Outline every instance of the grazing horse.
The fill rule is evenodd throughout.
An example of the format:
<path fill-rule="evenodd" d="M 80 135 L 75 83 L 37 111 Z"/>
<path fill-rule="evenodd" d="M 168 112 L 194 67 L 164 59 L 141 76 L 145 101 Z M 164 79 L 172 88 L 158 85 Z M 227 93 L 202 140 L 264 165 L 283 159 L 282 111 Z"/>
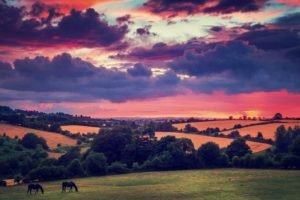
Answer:
<path fill-rule="evenodd" d="M 31 196 L 32 189 L 33 190 L 35 190 L 35 194 L 38 193 L 39 190 L 41 190 L 42 195 L 44 192 L 43 187 L 39 184 L 32 184 L 34 183 L 28 185 L 27 195 L 29 192 Z"/>
<path fill-rule="evenodd" d="M 71 181 L 72 182 L 63 182 L 62 185 L 62 192 L 66 192 L 66 188 L 68 187 L 69 189 L 70 187 L 69 192 L 72 191 L 73 186 L 74 187 L 76 192 L 78 192 L 78 188 L 75 183 Z"/>

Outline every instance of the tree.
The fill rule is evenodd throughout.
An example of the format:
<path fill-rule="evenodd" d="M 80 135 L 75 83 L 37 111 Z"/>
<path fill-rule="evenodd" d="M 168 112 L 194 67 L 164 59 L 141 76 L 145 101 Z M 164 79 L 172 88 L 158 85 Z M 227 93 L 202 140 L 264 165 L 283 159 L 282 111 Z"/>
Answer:
<path fill-rule="evenodd" d="M 221 155 L 219 146 L 213 142 L 209 142 L 207 143 L 202 145 L 198 150 L 198 155 L 203 162 L 206 167 L 216 167 L 218 164 L 219 159 Z"/>
<path fill-rule="evenodd" d="M 38 145 L 41 145 L 43 149 L 49 149 L 48 145 L 47 144 L 45 139 L 41 137 L 39 137 L 33 133 L 28 133 L 20 140 L 20 144 L 21 144 L 26 148 L 32 149 L 36 149 Z"/>
<path fill-rule="evenodd" d="M 14 183 L 19 184 L 23 178 L 22 175 L 18 174 L 14 176 Z"/>
<path fill-rule="evenodd" d="M 233 156 L 241 157 L 247 154 L 248 153 L 252 153 L 249 147 L 246 143 L 245 139 L 241 138 L 239 138 L 235 140 L 226 148 L 226 154 L 231 158 L 235 157 Z"/>
<path fill-rule="evenodd" d="M 102 153 L 92 153 L 87 157 L 85 165 L 86 165 L 87 172 L 91 175 L 104 175 L 106 173 L 107 167 L 107 160 L 104 154 Z"/>
<path fill-rule="evenodd" d="M 288 147 L 290 143 L 287 132 L 284 126 L 283 125 L 278 127 L 275 133 L 275 145 L 277 152 L 281 153 L 286 152 L 288 151 Z"/>
<path fill-rule="evenodd" d="M 75 176 L 83 176 L 84 174 L 84 170 L 81 164 L 81 162 L 77 159 L 75 159 L 68 165 L 67 170 L 73 174 Z"/>
<path fill-rule="evenodd" d="M 198 129 L 194 127 L 191 126 L 191 124 L 188 124 L 184 127 L 183 132 L 188 133 L 194 133 L 198 132 Z"/>
<path fill-rule="evenodd" d="M 263 140 L 263 134 L 260 132 L 258 132 L 256 138 L 261 140 L 262 138 Z"/>
<path fill-rule="evenodd" d="M 96 137 L 93 142 L 92 145 L 91 149 L 96 152 L 100 153 L 104 153 L 107 158 L 109 163 L 122 160 L 125 150 L 126 146 L 132 142 L 132 134 L 127 132 L 120 132 L 112 130 L 112 131 L 103 132 Z"/>
<path fill-rule="evenodd" d="M 68 165 L 75 159 L 76 159 L 80 157 L 80 148 L 78 147 L 72 147 L 69 151 L 60 157 L 59 156 L 58 163 L 61 165 L 67 166 Z"/>
<path fill-rule="evenodd" d="M 294 141 L 292 145 L 291 146 L 291 152 L 295 155 L 300 156 L 300 134 Z"/>
<path fill-rule="evenodd" d="M 120 174 L 129 172 L 129 169 L 128 169 L 126 164 L 121 162 L 115 162 L 111 164 L 108 168 L 108 172 L 113 173 Z"/>
<path fill-rule="evenodd" d="M 228 133 L 228 137 L 232 138 L 236 138 L 240 137 L 240 135 L 239 131 L 232 131 L 229 135 Z"/>
<path fill-rule="evenodd" d="M 281 113 L 276 113 L 273 118 L 273 120 L 279 120 L 283 119 L 283 117 Z"/>

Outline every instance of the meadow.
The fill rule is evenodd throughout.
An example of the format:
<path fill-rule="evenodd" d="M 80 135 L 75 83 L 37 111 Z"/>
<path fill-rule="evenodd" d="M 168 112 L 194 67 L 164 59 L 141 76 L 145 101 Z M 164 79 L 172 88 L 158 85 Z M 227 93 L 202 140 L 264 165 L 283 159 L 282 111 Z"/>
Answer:
<path fill-rule="evenodd" d="M 61 129 L 64 131 L 68 131 L 73 134 L 77 134 L 78 133 L 82 134 L 93 133 L 97 133 L 101 130 L 100 129 L 99 127 L 86 126 L 76 125 L 64 125 L 66 126 L 61 126 Z"/>
<path fill-rule="evenodd" d="M 200 135 L 183 133 L 173 132 L 156 132 L 155 135 L 158 139 L 170 135 L 170 136 L 174 136 L 177 138 L 187 138 L 191 140 L 192 140 L 193 143 L 195 148 L 197 149 L 202 145 L 208 142 L 213 142 L 217 144 L 222 148 L 227 147 L 234 139 L 227 138 L 215 137 Z M 271 145 L 263 143 L 254 142 L 250 141 L 247 141 L 247 143 L 253 152 L 260 152 L 265 150 L 271 147 Z"/>
<path fill-rule="evenodd" d="M 26 133 L 35 133 L 37 136 L 42 137 L 45 139 L 50 149 L 56 149 L 58 144 L 61 144 L 61 146 L 75 146 L 76 144 L 76 140 L 63 135 L 58 133 L 51 132 L 45 131 L 29 128 L 19 126 L 4 124 L 0 124 L 0 133 L 1 135 L 5 133 L 8 136 L 12 138 L 16 136 L 19 138 L 23 138 Z"/>
<path fill-rule="evenodd" d="M 77 179 L 74 180 L 79 188 L 79 193 L 71 192 L 61 193 L 61 181 L 46 182 L 42 184 L 46 193 L 31 196 L 26 194 L 27 187 L 24 185 L 0 188 L 0 200 L 21 200 L 25 199 L 46 200 L 77 200 L 81 199 L 96 200 L 154 200 L 160 199 L 165 200 L 234 200 L 294 200 L 299 199 L 300 193 L 300 171 L 262 170 L 230 169 L 219 169 L 215 170 L 197 170 L 156 172 L 136 173 L 129 174 Z"/>

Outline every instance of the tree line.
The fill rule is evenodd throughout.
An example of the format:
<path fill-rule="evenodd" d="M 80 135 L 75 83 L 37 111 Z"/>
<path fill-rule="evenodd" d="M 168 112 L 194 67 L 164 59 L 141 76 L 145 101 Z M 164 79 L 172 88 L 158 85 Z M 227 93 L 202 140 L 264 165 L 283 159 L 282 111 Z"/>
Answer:
<path fill-rule="evenodd" d="M 134 130 L 128 126 L 119 126 L 112 129 L 101 130 L 92 143 L 91 148 L 84 153 L 80 153 L 80 147 L 72 147 L 66 154 L 57 159 L 49 158 L 46 151 L 47 147 L 42 139 L 28 134 L 22 139 L 12 139 L 5 136 L 0 136 L 0 175 L 2 178 L 15 177 L 16 181 L 22 180 L 26 182 L 37 179 L 41 181 L 75 177 L 125 173 L 139 171 L 154 171 L 171 170 L 194 169 L 226 168 L 230 167 L 253 168 L 273 168 L 296 169 L 300 168 L 300 128 L 296 127 L 287 129 L 283 126 L 278 127 L 275 136 L 275 142 L 272 148 L 263 153 L 257 154 L 253 154 L 246 142 L 244 138 L 236 138 L 227 148 L 221 148 L 213 142 L 209 142 L 196 149 L 191 140 L 185 138 L 179 139 L 169 135 L 158 140 L 148 136 L 147 133 Z M 28 146 L 28 137 L 30 140 L 30 146 Z"/>

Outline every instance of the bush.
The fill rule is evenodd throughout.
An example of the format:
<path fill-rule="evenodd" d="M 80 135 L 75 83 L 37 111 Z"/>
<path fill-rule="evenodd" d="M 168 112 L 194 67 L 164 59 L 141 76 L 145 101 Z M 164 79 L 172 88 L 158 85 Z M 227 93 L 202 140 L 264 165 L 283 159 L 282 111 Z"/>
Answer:
<path fill-rule="evenodd" d="M 115 162 L 111 164 L 108 168 L 108 172 L 116 174 L 128 173 L 129 171 L 129 169 L 128 169 L 126 164 L 121 162 Z"/>
<path fill-rule="evenodd" d="M 245 140 L 241 138 L 239 138 L 235 140 L 226 148 L 226 154 L 231 158 L 233 158 L 235 156 L 242 157 L 249 153 L 252 153 L 249 146 L 247 145 Z"/>
<path fill-rule="evenodd" d="M 49 148 L 47 144 L 45 139 L 41 137 L 39 137 L 33 133 L 28 133 L 20 140 L 20 144 L 21 144 L 25 147 L 31 149 L 36 149 L 38 145 L 41 145 L 43 149 L 44 149 L 48 150 Z"/>
<path fill-rule="evenodd" d="M 27 176 L 28 179 L 31 180 L 36 180 L 43 181 L 59 179 L 67 178 L 71 176 L 71 174 L 67 172 L 65 168 L 61 166 L 60 167 L 52 166 L 42 166 L 44 167 L 39 167 L 30 171 Z"/>
<path fill-rule="evenodd" d="M 86 165 L 87 172 L 91 175 L 104 175 L 106 173 L 107 169 L 107 160 L 104 154 L 102 153 L 92 153 L 87 157 L 85 165 Z"/>
<path fill-rule="evenodd" d="M 77 159 L 75 159 L 68 165 L 67 169 L 69 172 L 73 174 L 73 176 L 83 176 L 84 174 L 84 170 L 82 166 L 80 161 Z"/>
<path fill-rule="evenodd" d="M 137 171 L 141 170 L 141 167 L 138 162 L 134 162 L 132 165 L 132 167 L 133 171 Z"/>
<path fill-rule="evenodd" d="M 14 176 L 14 182 L 18 184 L 19 184 L 23 178 L 22 175 L 18 174 Z"/>
<path fill-rule="evenodd" d="M 6 187 L 7 185 L 6 181 L 2 180 L 0 180 L 0 186 Z"/>
<path fill-rule="evenodd" d="M 281 165 L 286 169 L 299 169 L 300 167 L 300 157 L 298 156 L 287 154 L 289 155 L 285 155 L 282 159 Z"/>
<path fill-rule="evenodd" d="M 208 143 L 202 145 L 198 150 L 198 155 L 203 162 L 206 167 L 216 167 L 218 166 L 218 162 L 221 154 L 220 153 L 220 149 L 218 145 L 212 142 L 208 142 Z"/>

